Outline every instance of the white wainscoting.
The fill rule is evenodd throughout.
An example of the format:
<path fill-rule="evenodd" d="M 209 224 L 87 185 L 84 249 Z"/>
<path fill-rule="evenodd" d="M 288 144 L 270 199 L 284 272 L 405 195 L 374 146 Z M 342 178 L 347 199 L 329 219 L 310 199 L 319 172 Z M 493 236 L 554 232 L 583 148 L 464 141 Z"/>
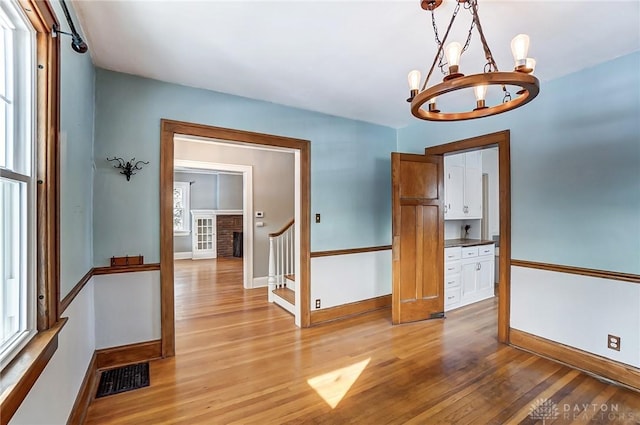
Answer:
<path fill-rule="evenodd" d="M 68 317 L 68 322 L 59 334 L 58 348 L 9 423 L 13 425 L 37 425 L 66 424 L 95 348 L 94 297 L 94 288 L 93 277 L 85 286 L 63 313 L 62 317 Z"/>
<path fill-rule="evenodd" d="M 95 327 L 96 349 L 100 349 L 153 340 L 161 338 L 160 278 L 160 271 L 146 271 L 94 276 L 95 286 Z"/>
<path fill-rule="evenodd" d="M 315 310 L 315 300 L 320 299 L 322 309 L 391 294 L 392 288 L 392 256 L 391 249 L 388 250 L 311 258 L 311 310 Z"/>
<path fill-rule="evenodd" d="M 514 266 L 511 270 L 511 327 L 526 332 L 622 363 L 640 367 L 640 285 L 628 282 Z M 607 348 L 607 334 L 621 336 L 620 352 Z"/>

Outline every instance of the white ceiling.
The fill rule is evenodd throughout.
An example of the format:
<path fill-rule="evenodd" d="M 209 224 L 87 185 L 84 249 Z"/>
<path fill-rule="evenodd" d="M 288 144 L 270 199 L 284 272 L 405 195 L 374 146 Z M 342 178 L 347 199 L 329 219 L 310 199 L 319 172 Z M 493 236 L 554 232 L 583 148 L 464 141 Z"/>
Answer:
<path fill-rule="evenodd" d="M 414 120 L 405 101 L 408 94 L 406 75 L 414 67 L 426 74 L 436 52 L 430 14 L 420 9 L 418 0 L 403 1 L 115 1 L 82 0 L 73 2 L 88 43 L 93 61 L 98 67 L 184 85 L 207 89 L 394 127 L 403 127 Z M 507 70 L 513 66 L 510 50 L 510 39 L 521 31 L 531 36 L 530 56 L 537 58 L 536 74 L 542 82 L 609 60 L 640 49 L 640 1 L 567 1 L 479 0 L 479 13 L 485 34 L 500 69 Z M 470 74 L 480 72 L 485 62 L 478 36 L 475 32 L 469 50 L 461 60 L 461 71 Z M 468 12 L 461 9 L 449 39 L 464 42 L 470 21 Z M 435 11 L 442 38 L 455 4 L 455 0 L 447 0 Z M 434 74 L 433 83 L 442 77 Z"/>

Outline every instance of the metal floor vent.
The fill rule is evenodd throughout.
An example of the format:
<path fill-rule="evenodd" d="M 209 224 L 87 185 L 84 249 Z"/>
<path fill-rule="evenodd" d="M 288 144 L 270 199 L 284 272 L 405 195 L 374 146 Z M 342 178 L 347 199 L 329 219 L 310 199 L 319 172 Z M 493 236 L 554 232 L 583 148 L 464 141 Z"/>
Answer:
<path fill-rule="evenodd" d="M 150 382 L 149 373 L 149 362 L 120 367 L 102 372 L 96 396 L 96 398 L 112 395 L 124 392 L 149 386 Z"/>

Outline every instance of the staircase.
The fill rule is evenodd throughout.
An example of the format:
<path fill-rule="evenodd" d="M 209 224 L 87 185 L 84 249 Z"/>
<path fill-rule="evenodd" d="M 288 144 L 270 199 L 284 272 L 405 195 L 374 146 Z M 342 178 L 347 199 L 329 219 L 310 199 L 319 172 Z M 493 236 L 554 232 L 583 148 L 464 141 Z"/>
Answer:
<path fill-rule="evenodd" d="M 296 282 L 295 271 L 295 249 L 294 226 L 294 220 L 290 220 L 284 227 L 277 232 L 269 234 L 269 253 L 268 300 L 278 305 L 290 313 L 295 316 L 296 312 L 295 303 Z"/>

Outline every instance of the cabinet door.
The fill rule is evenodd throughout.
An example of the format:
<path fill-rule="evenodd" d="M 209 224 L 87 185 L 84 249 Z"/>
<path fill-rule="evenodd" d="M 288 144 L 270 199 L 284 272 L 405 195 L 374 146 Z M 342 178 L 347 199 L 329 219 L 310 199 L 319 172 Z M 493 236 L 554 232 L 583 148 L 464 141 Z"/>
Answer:
<path fill-rule="evenodd" d="M 463 208 L 464 204 L 464 167 L 457 165 L 450 165 L 449 167 L 445 167 L 445 200 L 446 206 L 445 219 L 450 219 L 463 218 L 464 216 Z"/>
<path fill-rule="evenodd" d="M 482 162 L 481 151 L 465 153 L 464 192 L 463 210 L 465 218 L 471 218 L 478 219 L 482 218 Z"/>
<path fill-rule="evenodd" d="M 480 291 L 487 290 L 493 287 L 494 283 L 494 271 L 495 263 L 493 257 L 480 257 L 479 260 L 478 281 L 478 290 Z"/>
<path fill-rule="evenodd" d="M 461 281 L 462 279 L 462 295 L 463 299 L 472 295 L 477 291 L 477 274 L 478 262 L 470 262 L 462 264 Z"/>
<path fill-rule="evenodd" d="M 216 258 L 216 219 L 215 215 L 206 214 L 193 214 L 193 225 L 192 242 L 193 258 Z"/>

